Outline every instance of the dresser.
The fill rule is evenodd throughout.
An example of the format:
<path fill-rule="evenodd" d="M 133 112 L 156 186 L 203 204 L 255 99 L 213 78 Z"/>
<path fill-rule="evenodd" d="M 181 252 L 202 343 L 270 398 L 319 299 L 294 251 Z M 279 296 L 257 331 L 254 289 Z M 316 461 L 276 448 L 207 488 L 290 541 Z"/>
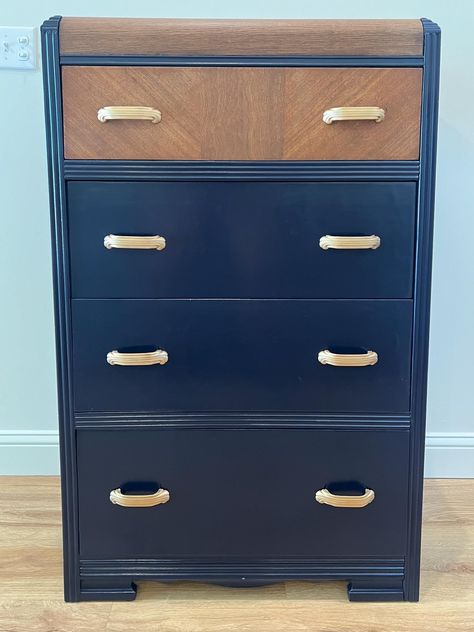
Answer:
<path fill-rule="evenodd" d="M 53 252 L 62 484 L 65 600 L 134 600 L 137 582 L 193 580 L 232 586 L 253 586 L 295 579 L 347 581 L 350 601 L 418 600 L 440 31 L 430 20 L 210 20 L 54 18 L 43 23 L 42 38 Z"/>

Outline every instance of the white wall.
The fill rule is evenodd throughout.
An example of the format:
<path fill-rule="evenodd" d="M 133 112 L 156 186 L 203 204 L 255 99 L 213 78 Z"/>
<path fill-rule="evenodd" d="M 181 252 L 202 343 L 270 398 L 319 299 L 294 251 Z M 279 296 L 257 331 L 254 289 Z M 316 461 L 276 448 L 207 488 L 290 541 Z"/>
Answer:
<path fill-rule="evenodd" d="M 0 19 L 5 26 L 34 26 L 53 14 L 88 16 L 284 18 L 411 18 L 428 17 L 439 23 L 442 29 L 442 67 L 437 194 L 428 413 L 427 476 L 474 476 L 474 426 L 473 419 L 474 373 L 470 359 L 474 345 L 474 249 L 471 244 L 474 231 L 474 120 L 471 109 L 474 99 L 474 3 L 470 0 L 456 2 L 404 0 L 382 3 L 371 0 L 334 0 L 330 3 L 311 0 L 273 1 L 243 0 L 225 3 L 221 0 L 177 1 L 171 3 L 107 0 L 42 1 L 24 0 L 20 3 L 3 3 Z M 57 473 L 57 424 L 47 182 L 44 134 L 41 71 L 27 72 L 0 70 L 0 290 L 1 294 L 0 361 L 0 473 Z"/>

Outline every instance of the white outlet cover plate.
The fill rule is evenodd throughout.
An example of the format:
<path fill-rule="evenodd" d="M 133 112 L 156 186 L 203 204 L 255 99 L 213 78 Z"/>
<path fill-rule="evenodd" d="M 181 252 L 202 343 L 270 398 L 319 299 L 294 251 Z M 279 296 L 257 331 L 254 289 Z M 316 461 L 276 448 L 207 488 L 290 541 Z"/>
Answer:
<path fill-rule="evenodd" d="M 34 27 L 4 27 L 0 26 L 0 69 L 17 69 L 32 70 L 36 68 L 37 64 L 37 29 Z"/>

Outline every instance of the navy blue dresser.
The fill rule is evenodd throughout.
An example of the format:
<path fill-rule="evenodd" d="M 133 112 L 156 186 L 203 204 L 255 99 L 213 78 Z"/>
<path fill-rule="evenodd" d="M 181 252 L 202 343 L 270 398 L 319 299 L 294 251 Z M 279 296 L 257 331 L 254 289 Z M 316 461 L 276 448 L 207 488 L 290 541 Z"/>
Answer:
<path fill-rule="evenodd" d="M 347 581 L 351 601 L 418 600 L 440 32 L 430 20 L 347 21 L 98 19 L 54 17 L 44 23 L 42 33 L 53 247 L 63 511 L 65 600 L 134 600 L 138 581 L 196 580 L 232 586 L 252 586 L 294 579 Z"/>

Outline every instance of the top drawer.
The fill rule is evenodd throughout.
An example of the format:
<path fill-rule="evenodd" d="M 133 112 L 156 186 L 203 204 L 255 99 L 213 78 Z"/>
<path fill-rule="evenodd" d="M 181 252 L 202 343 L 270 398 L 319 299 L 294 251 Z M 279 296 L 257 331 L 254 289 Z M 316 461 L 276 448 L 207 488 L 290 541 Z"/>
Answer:
<path fill-rule="evenodd" d="M 418 68 L 288 68 L 210 67 L 99 67 L 64 66 L 62 71 L 65 159 L 193 160 L 418 160 L 422 70 Z M 384 115 L 383 120 L 331 120 L 331 114 L 323 115 L 334 108 L 357 108 L 371 108 L 369 116 Z M 158 111 L 153 122 L 145 119 L 130 120 L 107 118 L 131 113 L 111 109 L 118 106 L 146 107 Z M 350 117 L 366 115 L 360 109 L 348 113 Z M 102 118 L 105 122 L 99 120 L 98 111 L 104 109 Z M 143 114 L 134 109 L 131 116 Z"/>

